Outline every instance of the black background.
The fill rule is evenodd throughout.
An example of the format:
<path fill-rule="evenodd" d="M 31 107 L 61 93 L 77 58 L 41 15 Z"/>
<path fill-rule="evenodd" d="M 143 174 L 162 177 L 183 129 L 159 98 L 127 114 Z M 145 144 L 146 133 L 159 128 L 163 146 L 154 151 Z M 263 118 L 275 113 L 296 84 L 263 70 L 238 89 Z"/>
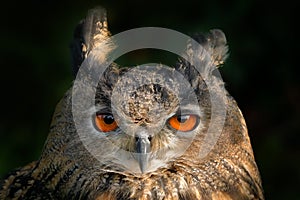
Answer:
<path fill-rule="evenodd" d="M 226 63 L 220 70 L 228 90 L 237 101 L 246 119 L 257 162 L 262 176 L 266 199 L 296 199 L 300 197 L 300 161 L 299 134 L 300 86 L 297 73 L 299 52 L 298 33 L 296 29 L 299 24 L 297 20 L 297 6 L 288 1 L 244 1 L 240 0 L 232 1 L 178 1 L 174 2 L 160 1 L 88 1 L 79 3 L 52 1 L 11 1 L 1 5 L 1 69 L 0 73 L 1 101 L 0 142 L 0 177 L 12 169 L 26 164 L 31 161 L 38 159 L 48 132 L 49 123 L 56 104 L 72 83 L 69 47 L 75 25 L 86 15 L 87 10 L 97 5 L 101 5 L 107 9 L 110 30 L 114 34 L 133 28 L 151 26 L 170 28 L 188 34 L 199 32 L 205 32 L 213 28 L 220 28 L 225 32 L 230 49 L 230 55 Z"/>

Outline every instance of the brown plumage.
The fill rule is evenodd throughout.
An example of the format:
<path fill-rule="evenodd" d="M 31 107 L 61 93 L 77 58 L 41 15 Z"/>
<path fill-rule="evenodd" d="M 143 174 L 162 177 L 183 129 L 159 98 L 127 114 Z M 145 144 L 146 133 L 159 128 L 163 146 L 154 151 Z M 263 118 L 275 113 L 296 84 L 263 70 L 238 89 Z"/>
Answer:
<path fill-rule="evenodd" d="M 121 67 L 114 63 L 105 71 L 98 84 L 94 101 L 96 110 L 80 110 L 78 120 L 83 126 L 75 126 L 74 108 L 83 109 L 89 92 L 80 93 L 92 76 L 83 76 L 65 95 L 56 108 L 48 137 L 42 154 L 39 160 L 12 172 L 0 182 L 0 199 L 99 199 L 113 200 L 120 199 L 143 200 L 190 200 L 201 199 L 205 200 L 248 199 L 264 199 L 260 177 L 253 154 L 244 119 L 234 99 L 224 90 L 222 81 L 213 74 L 213 70 L 208 63 L 202 75 L 186 60 L 180 58 L 174 69 L 166 69 L 158 64 L 150 74 L 142 74 L 142 69 L 131 70 L 131 68 Z M 90 52 L 111 35 L 108 31 L 105 10 L 100 7 L 90 11 L 86 19 L 79 24 L 75 31 L 72 49 L 74 75 L 77 74 L 83 61 L 88 58 L 95 64 L 114 46 L 106 43 L 106 48 L 96 56 L 89 58 Z M 227 56 L 226 38 L 221 30 L 213 30 L 209 33 L 196 35 L 195 39 L 210 53 L 213 63 L 218 66 L 222 64 Z M 210 143 L 214 139 L 207 140 L 206 135 L 213 117 L 216 117 L 216 125 L 222 125 L 215 145 Z M 212 92 L 225 108 L 225 121 L 223 126 L 220 112 L 213 116 L 211 96 Z M 185 54 L 190 58 L 194 55 L 201 57 L 203 52 L 188 44 Z M 182 81 L 175 80 L 178 71 L 190 84 L 188 89 Z M 74 102 L 74 92 L 81 97 Z M 191 100 L 194 93 L 197 101 Z M 211 149 L 205 154 L 200 154 L 207 149 Z"/>

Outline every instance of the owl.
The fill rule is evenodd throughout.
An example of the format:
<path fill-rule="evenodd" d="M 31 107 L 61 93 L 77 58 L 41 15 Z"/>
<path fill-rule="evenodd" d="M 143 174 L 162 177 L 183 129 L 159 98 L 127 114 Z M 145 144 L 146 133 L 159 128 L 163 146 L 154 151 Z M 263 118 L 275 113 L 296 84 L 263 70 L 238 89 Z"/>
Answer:
<path fill-rule="evenodd" d="M 244 118 L 236 102 L 224 88 L 224 84 L 217 72 L 217 68 L 223 64 L 227 56 L 228 49 L 225 36 L 221 30 L 215 29 L 206 34 L 195 34 L 172 68 L 159 64 L 147 64 L 139 66 L 123 67 L 114 62 L 109 63 L 107 57 L 117 46 L 111 38 L 108 28 L 105 9 L 99 7 L 89 11 L 85 19 L 81 21 L 74 31 L 74 39 L 71 46 L 73 72 L 76 78 L 73 83 L 57 106 L 51 124 L 49 134 L 42 153 L 39 159 L 8 174 L 0 183 L 0 199 L 79 199 L 110 200 L 124 199 L 135 200 L 237 200 L 264 199 L 260 176 L 253 153 Z M 195 46 L 193 40 L 200 44 Z"/>

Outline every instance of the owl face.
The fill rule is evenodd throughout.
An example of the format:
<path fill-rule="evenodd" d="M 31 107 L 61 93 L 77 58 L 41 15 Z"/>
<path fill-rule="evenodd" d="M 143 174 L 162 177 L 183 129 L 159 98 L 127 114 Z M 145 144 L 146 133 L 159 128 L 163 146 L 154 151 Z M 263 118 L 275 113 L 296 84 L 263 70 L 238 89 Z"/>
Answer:
<path fill-rule="evenodd" d="M 91 155 L 98 160 L 99 166 L 103 169 L 112 167 L 114 171 L 138 174 L 142 174 L 155 171 L 162 167 L 168 168 L 174 160 L 179 159 L 189 149 L 188 155 L 198 156 L 201 144 L 205 143 L 209 146 L 201 148 L 209 150 L 218 136 L 214 136 L 206 143 L 203 139 L 206 135 L 207 129 L 211 117 L 217 113 L 210 113 L 213 109 L 211 101 L 211 90 L 220 101 L 220 106 L 224 112 L 218 115 L 223 119 L 217 120 L 218 125 L 222 126 L 225 118 L 224 113 L 225 97 L 221 82 L 211 73 L 216 66 L 216 60 L 222 60 L 226 53 L 225 38 L 221 31 L 217 31 L 208 37 L 215 37 L 219 34 L 221 38 L 203 38 L 202 45 L 187 45 L 185 51 L 173 68 L 158 64 L 149 64 L 133 67 L 120 67 L 115 63 L 111 63 L 108 68 L 102 66 L 115 48 L 112 39 L 101 43 L 91 51 L 80 68 L 72 90 L 72 110 L 76 128 L 80 140 Z M 221 51 L 213 52 L 215 44 L 209 44 L 209 42 L 219 42 Z M 202 71 L 196 69 L 195 65 L 201 65 Z M 211 130 L 214 135 L 221 130 Z M 197 63 L 193 62 L 196 57 Z M 99 70 L 101 75 L 97 76 Z M 195 137 L 197 142 L 193 143 Z"/>
<path fill-rule="evenodd" d="M 99 162 L 108 166 L 118 166 L 117 170 L 130 172 L 136 174 L 151 172 L 161 167 L 166 167 L 173 160 L 183 155 L 192 142 L 194 137 L 201 132 L 206 121 L 203 115 L 205 109 L 201 107 L 200 101 L 190 83 L 185 76 L 173 68 L 168 67 L 161 65 L 145 65 L 141 66 L 128 68 L 121 68 L 109 67 L 104 74 L 98 83 L 96 91 L 94 108 L 89 111 L 86 116 L 82 116 L 84 126 L 79 132 L 83 133 L 86 146 Z"/>

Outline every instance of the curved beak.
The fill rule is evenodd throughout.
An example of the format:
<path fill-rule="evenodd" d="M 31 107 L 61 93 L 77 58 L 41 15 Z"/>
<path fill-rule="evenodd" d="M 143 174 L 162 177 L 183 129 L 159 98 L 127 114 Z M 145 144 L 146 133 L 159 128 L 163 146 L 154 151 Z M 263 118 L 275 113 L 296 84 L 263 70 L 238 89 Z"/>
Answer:
<path fill-rule="evenodd" d="M 147 170 L 149 162 L 149 155 L 151 148 L 149 137 L 148 135 L 144 133 L 145 134 L 138 134 L 136 137 L 136 160 L 138 161 L 141 172 L 143 173 Z"/>

